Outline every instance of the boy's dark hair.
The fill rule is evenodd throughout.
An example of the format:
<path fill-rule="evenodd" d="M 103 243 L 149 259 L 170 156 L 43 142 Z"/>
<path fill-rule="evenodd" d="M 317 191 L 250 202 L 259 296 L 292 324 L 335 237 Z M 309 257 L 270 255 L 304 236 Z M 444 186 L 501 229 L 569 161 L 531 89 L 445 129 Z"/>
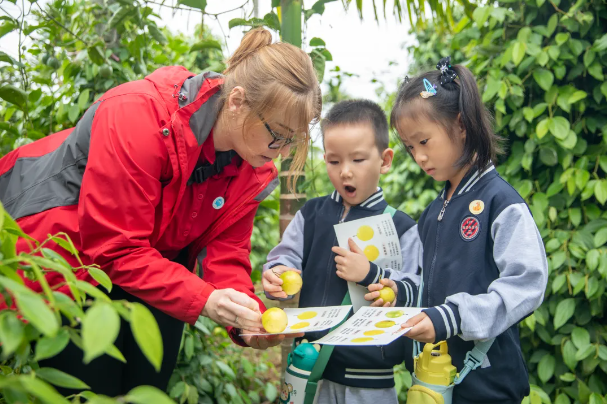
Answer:
<path fill-rule="evenodd" d="M 368 123 L 371 126 L 375 136 L 375 142 L 380 154 L 389 147 L 389 129 L 387 119 L 385 114 L 381 107 L 375 102 L 368 100 L 346 100 L 335 104 L 321 121 L 321 130 L 324 146 L 324 139 L 325 131 L 330 128 L 342 125 L 351 125 Z"/>
<path fill-rule="evenodd" d="M 402 83 L 398 91 L 390 119 L 392 128 L 400 132 L 398 126 L 399 122 L 404 116 L 414 120 L 420 116 L 424 116 L 442 125 L 451 138 L 454 134 L 453 126 L 457 124 L 458 114 L 461 118 L 461 123 L 466 132 L 465 144 L 463 154 L 456 164 L 460 168 L 472 163 L 480 171 L 484 170 L 491 160 L 495 161 L 497 155 L 502 153 L 501 143 L 502 139 L 494 133 L 492 126 L 492 117 L 485 107 L 481 100 L 476 81 L 469 69 L 461 65 L 454 65 L 449 67 L 457 74 L 456 80 L 441 84 L 441 71 L 437 70 L 428 71 Z M 419 94 L 425 90 L 424 79 L 435 85 L 436 95 L 424 98 Z"/>

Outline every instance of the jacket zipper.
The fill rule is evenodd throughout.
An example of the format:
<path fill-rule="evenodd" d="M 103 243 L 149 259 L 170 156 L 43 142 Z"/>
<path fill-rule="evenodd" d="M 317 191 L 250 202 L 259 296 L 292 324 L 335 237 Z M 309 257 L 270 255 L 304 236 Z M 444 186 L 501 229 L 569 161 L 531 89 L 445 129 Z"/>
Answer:
<path fill-rule="evenodd" d="M 438 247 L 440 236 L 440 229 L 441 223 L 450 200 L 445 199 L 442 207 L 437 219 L 438 222 L 436 230 L 435 248 L 430 269 L 428 276 L 428 285 L 427 289 L 428 291 L 432 290 L 432 286 L 433 274 L 437 256 L 438 251 Z M 430 293 L 426 293 L 428 302 L 428 307 L 432 306 Z"/>
<path fill-rule="evenodd" d="M 327 266 L 328 268 L 329 275 L 331 274 L 330 273 L 333 268 L 333 263 L 335 258 L 335 254 L 331 252 Z M 323 308 L 326 304 L 328 289 L 330 282 L 326 282 L 325 285 L 325 289 L 323 295 L 323 300 L 321 305 Z M 350 212 L 346 213 L 346 215 L 343 219 L 343 221 L 341 218 L 343 214 L 344 210 L 343 204 L 342 206 L 339 213 L 339 219 L 338 223 L 342 223 L 346 218 L 349 213 Z M 336 245 L 337 239 L 337 237 L 335 236 L 333 244 Z"/>

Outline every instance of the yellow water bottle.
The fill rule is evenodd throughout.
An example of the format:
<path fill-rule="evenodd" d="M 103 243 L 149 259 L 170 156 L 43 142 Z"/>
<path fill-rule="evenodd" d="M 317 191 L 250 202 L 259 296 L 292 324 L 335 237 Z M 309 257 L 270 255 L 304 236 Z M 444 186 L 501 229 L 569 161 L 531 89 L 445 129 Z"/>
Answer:
<path fill-rule="evenodd" d="M 456 367 L 452 365 L 451 357 L 448 353 L 448 347 L 446 341 L 441 341 L 436 344 L 425 344 L 423 350 L 415 359 L 414 372 L 412 376 L 413 380 L 413 385 L 409 390 L 408 395 L 407 404 L 451 404 L 454 384 L 453 383 L 457 373 Z"/>

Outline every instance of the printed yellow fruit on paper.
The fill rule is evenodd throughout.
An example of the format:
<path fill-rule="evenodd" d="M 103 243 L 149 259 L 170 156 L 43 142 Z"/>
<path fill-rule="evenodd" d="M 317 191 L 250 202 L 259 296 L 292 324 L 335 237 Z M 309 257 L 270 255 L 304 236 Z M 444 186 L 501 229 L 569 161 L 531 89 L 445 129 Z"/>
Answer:
<path fill-rule="evenodd" d="M 282 309 L 274 307 L 269 309 L 263 313 L 262 318 L 262 324 L 265 330 L 269 333 L 279 333 L 285 330 L 288 323 L 288 319 L 286 313 Z"/>
<path fill-rule="evenodd" d="M 297 272 L 293 271 L 285 271 L 280 275 L 280 279 L 283 281 L 282 288 L 284 292 L 288 295 L 294 295 L 298 293 L 301 289 L 303 282 L 301 276 Z"/>
<path fill-rule="evenodd" d="M 366 336 L 373 336 L 380 335 L 386 332 L 382 330 L 368 330 L 370 331 L 365 331 L 363 334 Z"/>
<path fill-rule="evenodd" d="M 313 311 L 308 311 L 298 315 L 297 318 L 301 320 L 306 320 L 311 319 L 317 316 L 317 313 Z"/>
<path fill-rule="evenodd" d="M 392 288 L 385 286 L 379 291 L 380 295 L 376 300 L 381 299 L 379 298 L 383 299 L 384 303 L 389 303 L 393 302 L 395 298 L 395 294 Z"/>
<path fill-rule="evenodd" d="M 357 236 L 360 240 L 365 241 L 371 240 L 373 238 L 374 234 L 373 228 L 367 225 L 364 225 L 359 228 L 357 232 Z"/>
<path fill-rule="evenodd" d="M 311 324 L 308 322 L 301 322 L 289 327 L 294 330 L 301 329 L 308 327 Z"/>
<path fill-rule="evenodd" d="M 373 245 L 369 245 L 364 248 L 364 253 L 365 255 L 369 261 L 373 261 L 379 257 L 379 251 L 377 247 Z"/>
<path fill-rule="evenodd" d="M 375 327 L 380 328 L 389 328 L 395 325 L 396 324 L 394 321 L 390 320 L 383 320 L 385 321 L 381 321 L 375 324 Z"/>
<path fill-rule="evenodd" d="M 386 317 L 391 318 L 396 318 L 400 317 L 404 315 L 404 312 L 401 310 L 395 310 L 386 313 Z"/>
<path fill-rule="evenodd" d="M 366 342 L 371 341 L 374 339 L 370 337 L 359 337 L 361 338 L 356 338 L 351 340 L 351 342 L 356 343 L 362 343 Z"/>

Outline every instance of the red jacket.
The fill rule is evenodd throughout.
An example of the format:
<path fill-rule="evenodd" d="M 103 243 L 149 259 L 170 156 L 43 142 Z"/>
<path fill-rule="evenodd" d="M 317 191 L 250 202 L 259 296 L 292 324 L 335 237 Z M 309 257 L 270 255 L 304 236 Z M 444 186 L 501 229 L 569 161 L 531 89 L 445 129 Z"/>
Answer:
<path fill-rule="evenodd" d="M 214 159 L 211 133 L 217 114 L 217 103 L 222 77 L 211 72 L 196 76 L 182 67 L 166 67 L 157 70 L 143 80 L 127 83 L 108 91 L 83 116 L 75 128 L 60 132 L 19 148 L 0 159 L 0 200 L 26 233 L 42 242 L 50 234 L 65 232 L 71 237 L 85 264 L 97 263 L 108 273 L 114 284 L 174 317 L 192 324 L 197 320 L 211 292 L 217 288 L 234 288 L 259 301 L 261 310 L 266 309 L 254 294 L 250 273 L 250 238 L 257 206 L 278 184 L 276 168 L 270 163 L 256 169 L 244 161 L 226 167 L 222 173 L 201 184 L 187 184 L 199 158 Z M 60 274 L 53 272 L 46 275 L 51 286 L 66 282 Z M 79 266 L 73 257 L 55 245 L 50 245 L 73 265 Z M 187 249 L 187 266 L 171 261 Z M 77 270 L 76 277 L 97 284 L 85 270 Z M 198 257 L 202 267 L 203 279 L 192 272 Z M 17 244 L 18 251 L 29 251 L 30 247 L 24 239 Z M 38 292 L 40 285 L 25 279 L 26 285 Z M 65 284 L 57 290 L 70 294 Z"/>

